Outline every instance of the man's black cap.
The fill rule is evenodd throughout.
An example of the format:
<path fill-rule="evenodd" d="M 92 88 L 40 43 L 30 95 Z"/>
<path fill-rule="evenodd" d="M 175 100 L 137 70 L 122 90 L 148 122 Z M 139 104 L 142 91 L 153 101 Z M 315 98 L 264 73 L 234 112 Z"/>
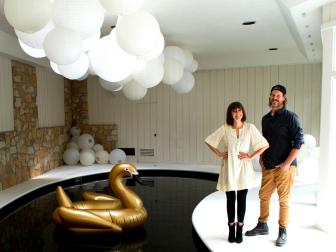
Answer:
<path fill-rule="evenodd" d="M 275 90 L 277 90 L 283 93 L 284 96 L 286 93 L 286 88 L 283 86 L 279 84 L 274 86 L 273 86 L 271 90 L 271 92 Z"/>

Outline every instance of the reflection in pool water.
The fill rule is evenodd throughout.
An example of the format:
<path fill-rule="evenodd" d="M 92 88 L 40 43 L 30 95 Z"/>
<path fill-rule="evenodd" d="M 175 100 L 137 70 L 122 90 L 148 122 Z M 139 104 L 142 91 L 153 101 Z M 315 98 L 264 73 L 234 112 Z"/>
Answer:
<path fill-rule="evenodd" d="M 192 211 L 203 198 L 215 190 L 215 181 L 196 178 L 172 177 L 156 177 L 149 177 L 154 180 L 154 187 L 147 187 L 135 184 L 129 179 L 125 182 L 141 197 L 148 212 L 148 220 L 142 228 L 120 235 L 105 234 L 101 235 L 77 235 L 56 228 L 52 222 L 51 217 L 53 211 L 57 206 L 54 193 L 49 193 L 30 202 L 0 222 L 0 245 L 1 251 L 75 251 L 79 250 L 86 251 L 205 251 L 204 246 L 193 230 L 191 220 Z M 89 191 L 112 194 L 107 180 L 103 180 L 66 188 L 66 192 L 73 201 L 81 200 L 82 192 Z"/>

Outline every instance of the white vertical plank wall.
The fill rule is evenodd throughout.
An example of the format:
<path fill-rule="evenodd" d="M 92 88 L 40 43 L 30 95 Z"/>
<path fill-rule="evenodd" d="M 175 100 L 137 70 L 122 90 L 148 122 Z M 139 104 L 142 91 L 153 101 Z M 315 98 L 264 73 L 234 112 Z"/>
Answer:
<path fill-rule="evenodd" d="M 36 67 L 37 91 L 38 124 L 39 127 L 46 127 L 65 126 L 64 100 L 64 78 L 61 76 L 56 74 L 51 70 L 46 68 L 40 67 Z"/>
<path fill-rule="evenodd" d="M 225 122 L 226 110 L 229 103 L 235 101 L 241 101 L 246 108 L 247 120 L 255 125 L 260 129 L 262 116 L 269 111 L 268 99 L 271 86 L 278 83 L 285 85 L 288 90 L 288 108 L 299 115 L 305 134 L 313 134 L 319 143 L 321 80 L 321 63 L 311 64 L 283 65 L 199 71 L 194 74 L 196 82 L 194 88 L 190 93 L 184 95 L 176 94 L 169 85 L 161 84 L 149 90 L 145 98 L 137 102 L 129 101 L 121 95 L 114 95 L 101 88 L 97 81 L 88 81 L 89 101 L 89 122 L 93 124 L 116 123 L 119 129 L 118 147 L 136 148 L 136 150 L 154 145 L 156 156 L 156 161 L 168 163 L 213 164 L 217 162 L 213 154 L 209 151 L 204 143 L 205 137 L 221 126 Z M 136 156 L 134 162 L 140 159 Z M 153 138 L 154 133 L 158 135 Z"/>
<path fill-rule="evenodd" d="M 14 119 L 13 98 L 13 84 L 12 77 L 11 60 L 0 56 L 0 132 L 10 131 L 14 130 Z"/>

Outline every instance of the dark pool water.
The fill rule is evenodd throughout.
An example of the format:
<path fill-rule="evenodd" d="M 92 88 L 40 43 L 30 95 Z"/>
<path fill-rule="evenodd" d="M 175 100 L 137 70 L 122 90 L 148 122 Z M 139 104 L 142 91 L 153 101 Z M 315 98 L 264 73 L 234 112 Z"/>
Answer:
<path fill-rule="evenodd" d="M 154 187 L 142 186 L 137 184 L 133 185 L 131 179 L 125 182 L 141 197 L 148 212 L 148 220 L 144 226 L 136 231 L 117 236 L 112 234 L 98 235 L 76 235 L 56 228 L 51 220 L 52 213 L 57 206 L 54 191 L 35 199 L 3 219 L 0 223 L 0 251 L 46 251 L 50 252 L 55 251 L 147 251 L 207 251 L 203 244 L 193 229 L 191 219 L 192 213 L 196 205 L 206 196 L 214 191 L 216 182 L 208 179 L 184 177 L 154 177 L 145 177 L 154 181 Z M 102 180 L 65 188 L 70 198 L 74 201 L 81 200 L 82 192 L 89 191 L 113 194 L 109 189 L 107 180 Z"/>

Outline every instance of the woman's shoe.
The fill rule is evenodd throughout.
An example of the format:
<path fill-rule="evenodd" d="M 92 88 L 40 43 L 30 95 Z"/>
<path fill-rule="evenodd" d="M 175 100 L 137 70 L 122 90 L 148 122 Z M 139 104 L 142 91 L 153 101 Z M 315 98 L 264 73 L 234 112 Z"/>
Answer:
<path fill-rule="evenodd" d="M 236 227 L 235 223 L 231 223 L 231 226 L 230 223 L 228 223 L 229 229 L 229 233 L 228 240 L 231 244 L 232 243 L 236 241 L 235 232 L 235 227 Z"/>
<path fill-rule="evenodd" d="M 236 231 L 236 243 L 241 243 L 243 240 L 243 233 L 242 235 L 243 229 L 243 225 L 245 224 L 237 222 L 236 225 L 237 226 Z"/>

